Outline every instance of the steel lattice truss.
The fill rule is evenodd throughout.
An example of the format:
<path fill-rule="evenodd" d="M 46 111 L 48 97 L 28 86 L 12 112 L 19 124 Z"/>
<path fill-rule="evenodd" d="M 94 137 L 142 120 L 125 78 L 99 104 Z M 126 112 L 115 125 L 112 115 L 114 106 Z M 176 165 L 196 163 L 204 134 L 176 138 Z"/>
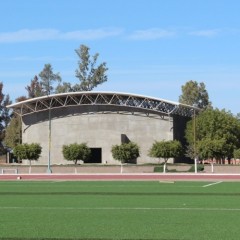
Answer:
<path fill-rule="evenodd" d="M 30 99 L 7 106 L 9 108 L 13 108 L 13 111 L 21 116 L 32 114 L 37 112 L 44 111 L 51 109 L 67 107 L 76 106 L 94 105 L 117 106 L 124 107 L 131 112 L 138 111 L 145 112 L 146 114 L 153 113 L 168 115 L 178 115 L 190 117 L 193 115 L 194 107 L 186 105 L 155 98 L 131 94 L 124 93 L 106 92 L 72 92 L 70 93 L 65 93 L 46 96 L 35 98 Z"/>

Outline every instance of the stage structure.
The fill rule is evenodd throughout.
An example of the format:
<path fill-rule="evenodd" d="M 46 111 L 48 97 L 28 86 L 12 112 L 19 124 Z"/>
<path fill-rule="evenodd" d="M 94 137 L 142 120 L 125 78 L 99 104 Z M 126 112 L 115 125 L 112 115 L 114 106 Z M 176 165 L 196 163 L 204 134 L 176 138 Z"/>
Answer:
<path fill-rule="evenodd" d="M 39 143 L 42 147 L 42 156 L 33 164 L 52 164 L 67 164 L 62 155 L 62 146 L 74 143 L 81 143 L 85 142 L 90 147 L 92 152 L 91 163 L 102 163 L 113 164 L 118 162 L 114 160 L 111 153 L 111 149 L 113 145 L 131 141 L 137 143 L 140 148 L 140 156 L 137 160 L 137 163 L 153 163 L 159 160 L 148 157 L 148 152 L 154 141 L 177 139 L 184 144 L 184 132 L 186 123 L 193 115 L 196 108 L 179 103 L 156 98 L 127 93 L 109 92 L 71 92 L 67 93 L 57 94 L 30 99 L 10 105 L 7 108 L 12 108 L 14 112 L 21 116 L 22 122 L 22 137 L 23 143 Z"/>

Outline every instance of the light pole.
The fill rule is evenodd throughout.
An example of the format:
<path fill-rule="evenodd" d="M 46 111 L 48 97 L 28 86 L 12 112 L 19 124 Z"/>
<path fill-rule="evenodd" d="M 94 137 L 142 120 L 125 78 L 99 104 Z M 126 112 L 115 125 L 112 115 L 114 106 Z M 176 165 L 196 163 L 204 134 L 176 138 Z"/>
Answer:
<path fill-rule="evenodd" d="M 49 108 L 48 123 L 49 123 L 48 126 L 49 126 L 48 131 L 49 135 L 48 133 L 48 141 L 49 145 L 48 150 L 48 164 L 47 173 L 50 173 L 48 174 L 52 173 L 51 166 L 51 110 L 50 101 L 49 103 Z"/>
<path fill-rule="evenodd" d="M 195 105 L 193 105 L 194 109 L 193 110 L 193 134 L 194 140 L 193 138 L 194 144 L 194 163 L 195 173 L 197 173 L 197 161 L 196 146 L 196 116 Z"/>

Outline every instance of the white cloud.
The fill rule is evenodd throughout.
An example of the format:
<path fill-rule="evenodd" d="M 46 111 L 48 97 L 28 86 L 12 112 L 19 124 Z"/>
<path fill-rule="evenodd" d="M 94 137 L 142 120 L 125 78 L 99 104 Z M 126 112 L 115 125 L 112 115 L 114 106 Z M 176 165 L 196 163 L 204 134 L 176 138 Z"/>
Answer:
<path fill-rule="evenodd" d="M 25 42 L 37 41 L 52 40 L 93 40 L 116 36 L 120 35 L 123 31 L 120 29 L 113 29 L 102 28 L 98 29 L 95 29 L 83 30 L 68 32 L 62 32 L 58 30 L 54 29 L 37 29 L 33 30 L 27 29 L 22 29 L 18 31 L 12 32 L 6 32 L 0 33 L 0 43 L 4 43 Z"/>
<path fill-rule="evenodd" d="M 24 29 L 14 32 L 10 32 L 0 33 L 0 41 L 1 43 L 8 42 L 28 42 L 32 41 L 51 40 L 55 39 L 59 36 L 59 32 L 58 30 L 50 29 L 39 29 L 35 30 Z"/>
<path fill-rule="evenodd" d="M 116 36 L 120 35 L 123 31 L 124 30 L 118 29 L 93 29 L 95 30 L 90 30 L 76 31 L 68 32 L 60 35 L 62 39 L 71 40 L 90 40 L 99 39 Z"/>
<path fill-rule="evenodd" d="M 205 37 L 213 37 L 219 34 L 220 32 L 220 30 L 218 29 L 211 29 L 209 30 L 205 30 L 193 31 L 189 33 L 191 35 Z"/>
<path fill-rule="evenodd" d="M 136 31 L 132 33 L 129 37 L 129 39 L 138 40 L 155 40 L 168 37 L 171 37 L 175 35 L 175 32 L 157 28 L 150 28 L 152 29 L 140 30 Z"/>
<path fill-rule="evenodd" d="M 7 61 L 25 62 L 40 61 L 46 62 L 47 61 L 65 61 L 63 62 L 70 61 L 76 61 L 76 59 L 72 57 L 62 57 L 46 56 L 33 57 L 29 56 L 15 56 L 17 57 L 5 58 L 0 58 L 0 61 L 6 62 Z"/>

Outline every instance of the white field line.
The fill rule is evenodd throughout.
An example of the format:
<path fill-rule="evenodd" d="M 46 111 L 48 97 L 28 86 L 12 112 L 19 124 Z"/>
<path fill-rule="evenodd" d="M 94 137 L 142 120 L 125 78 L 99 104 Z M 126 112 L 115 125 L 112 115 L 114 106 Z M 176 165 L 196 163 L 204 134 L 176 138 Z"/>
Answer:
<path fill-rule="evenodd" d="M 56 183 L 69 182 L 66 180 L 52 180 L 54 181 L 50 181 L 50 183 Z"/>
<path fill-rule="evenodd" d="M 176 183 L 174 181 L 162 180 L 160 180 L 159 183 Z"/>
<path fill-rule="evenodd" d="M 1 205 L 0 210 L 65 210 L 81 210 L 94 211 L 92 210 L 114 211 L 121 210 L 119 211 L 125 210 L 130 211 L 128 210 L 139 211 L 153 211 L 160 210 L 158 211 L 170 210 L 177 211 L 175 210 L 186 211 L 240 211 L 240 208 L 204 208 L 184 207 L 167 207 L 163 208 L 159 207 L 160 208 L 140 207 L 131 208 L 127 207 L 98 207 L 94 208 L 86 207 L 40 207 L 29 207 L 5 206 L 6 207 L 2 206 Z"/>
<path fill-rule="evenodd" d="M 222 183 L 222 181 L 218 181 L 218 182 L 211 183 L 206 185 L 201 186 L 203 187 L 207 187 L 211 186 Z"/>

